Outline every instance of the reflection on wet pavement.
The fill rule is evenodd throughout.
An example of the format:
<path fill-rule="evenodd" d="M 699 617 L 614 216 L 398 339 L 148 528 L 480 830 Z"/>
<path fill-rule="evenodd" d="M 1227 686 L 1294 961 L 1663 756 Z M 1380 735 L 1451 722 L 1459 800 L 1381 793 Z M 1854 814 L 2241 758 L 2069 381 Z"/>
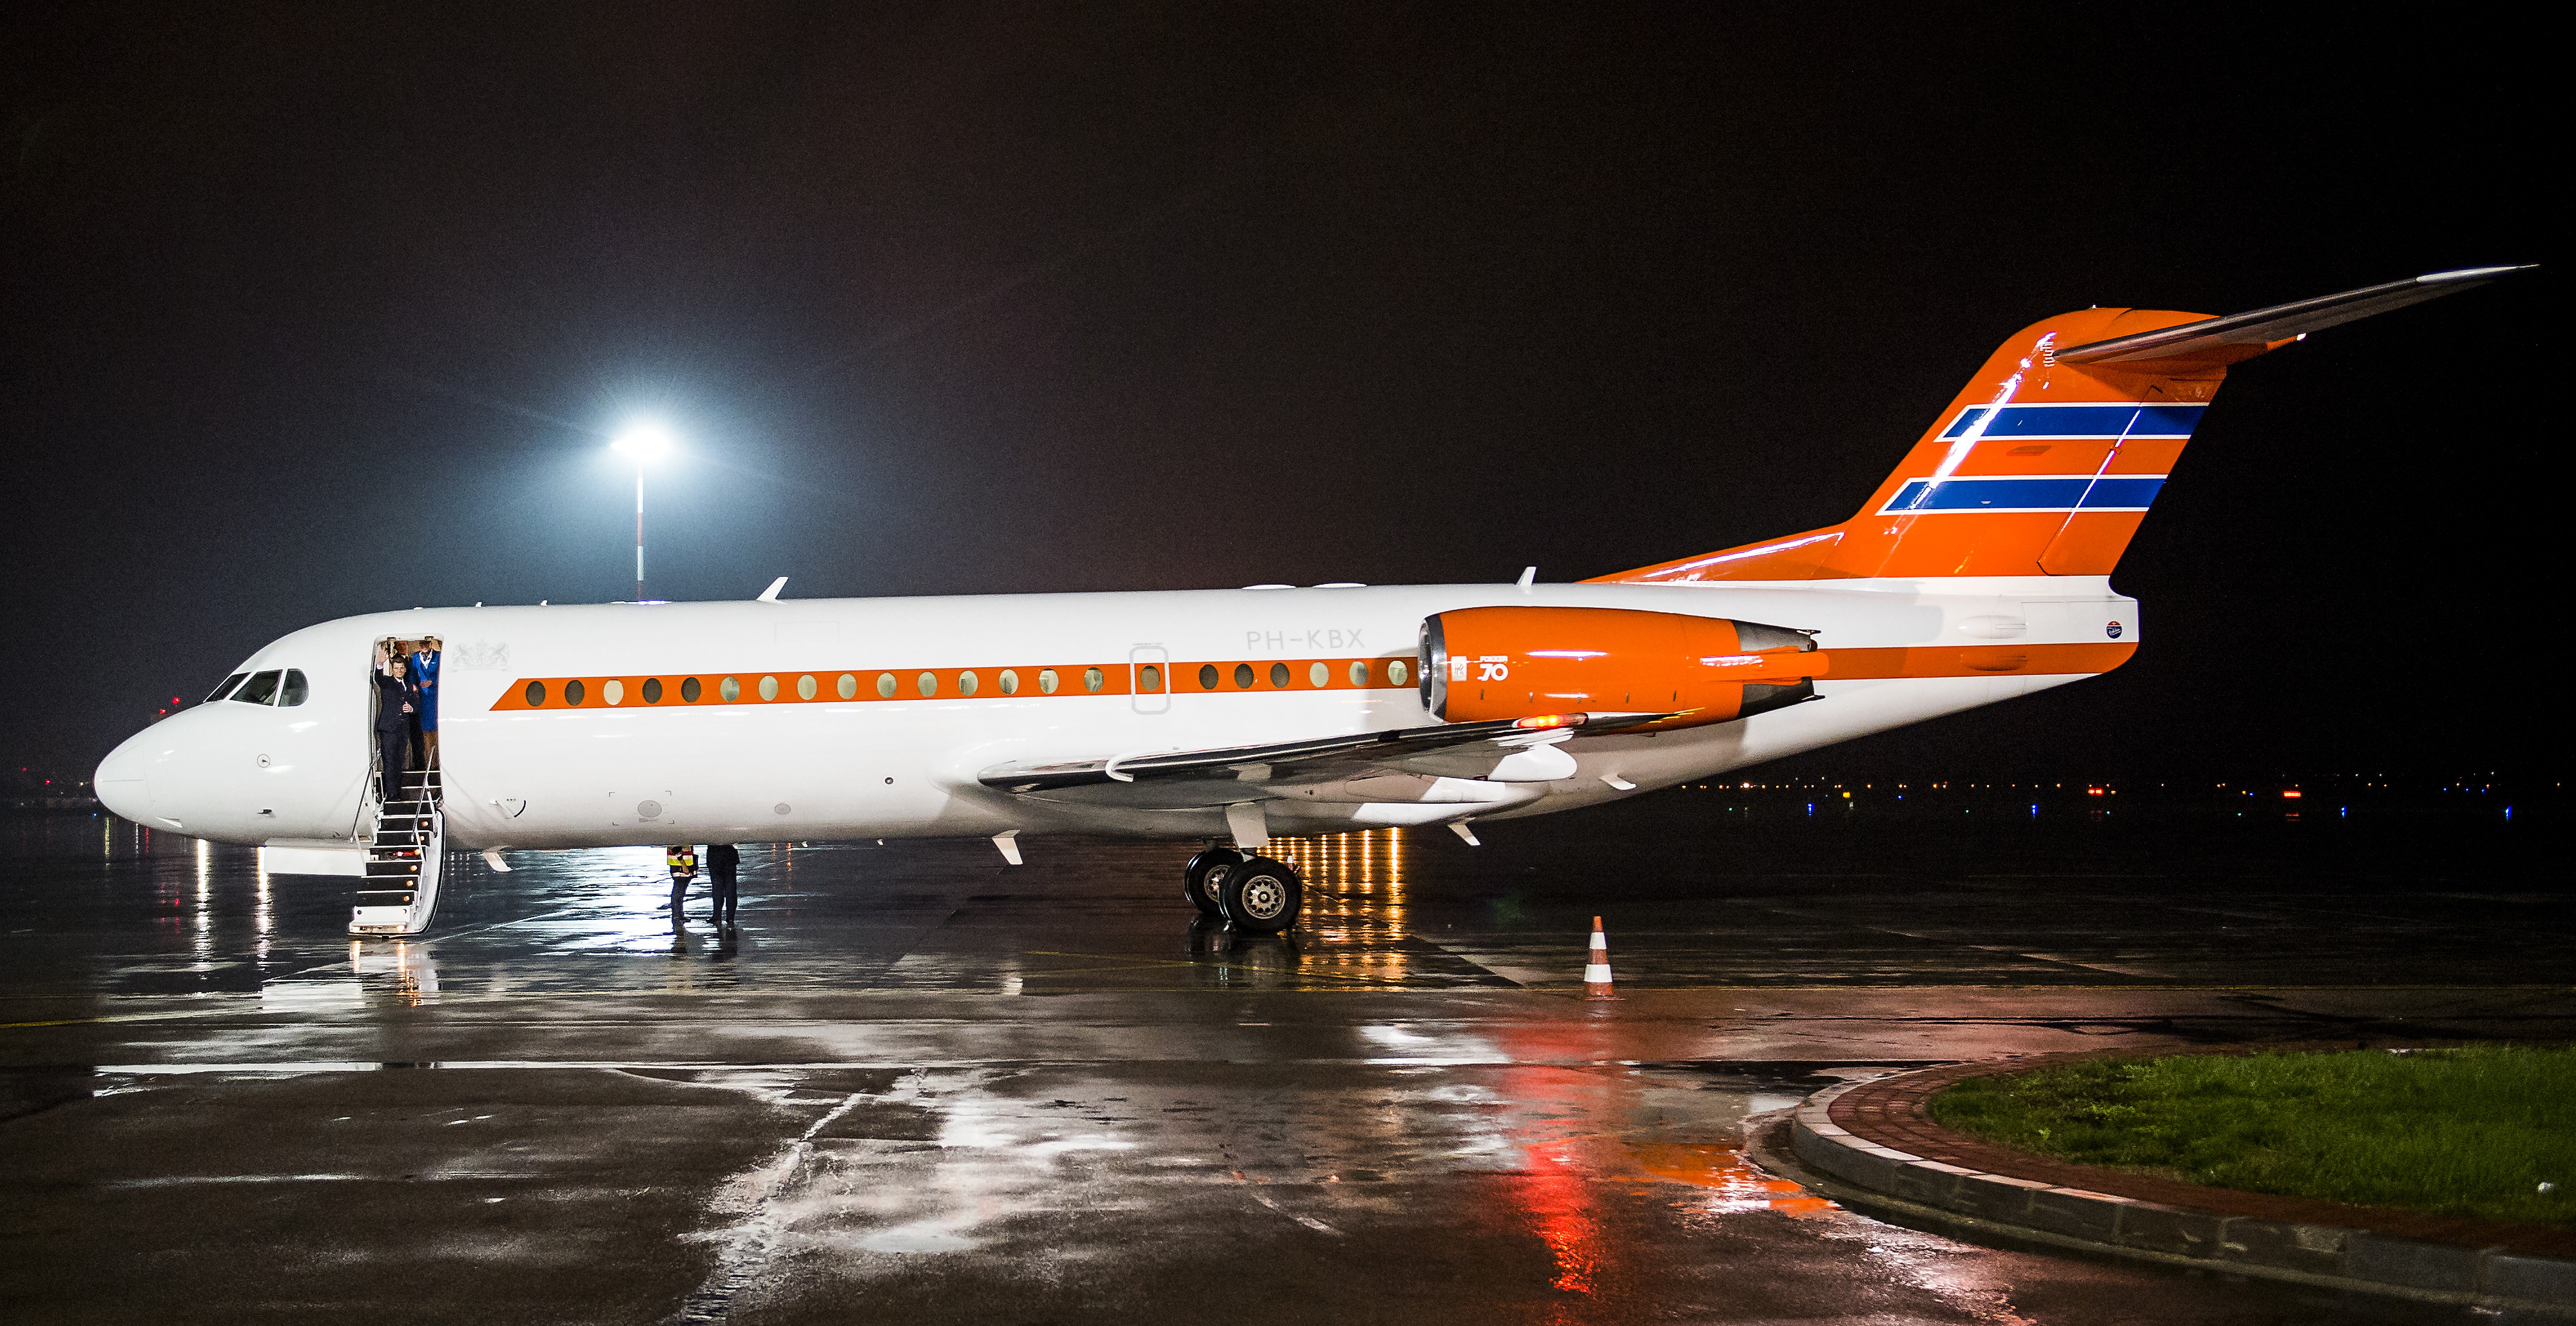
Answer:
<path fill-rule="evenodd" d="M 1276 845 L 1309 879 L 1309 920 L 1289 936 L 1250 940 L 1198 919 L 1179 895 L 1180 846 L 1034 841 L 1015 870 L 978 842 L 746 847 L 741 926 L 717 932 L 698 893 L 674 932 L 659 850 L 515 854 L 506 876 L 461 857 L 446 911 L 420 940 L 350 942 L 342 882 L 262 874 L 255 855 L 93 820 L 16 822 L 17 855 L 0 864 L 0 1233 L 0 1300 L 45 1320 L 211 1319 L 396 1312 L 407 1318 L 661 1321 L 1029 1320 L 1466 1321 L 2422 1321 L 2334 1294 L 1974 1247 L 1853 1215 L 1746 1160 L 1744 1123 L 1830 1083 L 1930 1062 L 2089 1045 L 2576 1032 L 2576 1007 L 2553 979 L 2564 905 L 2446 847 L 2486 882 L 2472 890 L 2404 858 L 2327 890 L 2252 856 L 2230 871 L 2155 870 L 2134 839 L 2113 843 L 2140 883 L 2088 874 L 2099 839 L 2019 844 L 2010 879 L 1988 874 L 1994 845 L 1819 839 L 1802 855 L 1664 823 L 1650 833 L 1543 836 L 1498 824 L 1473 851 L 1446 835 L 1368 834 Z M 1609 915 L 1623 998 L 1579 1000 L 1583 942 L 1592 912 Z M 1675 868 L 1766 853 L 1805 874 Z"/>

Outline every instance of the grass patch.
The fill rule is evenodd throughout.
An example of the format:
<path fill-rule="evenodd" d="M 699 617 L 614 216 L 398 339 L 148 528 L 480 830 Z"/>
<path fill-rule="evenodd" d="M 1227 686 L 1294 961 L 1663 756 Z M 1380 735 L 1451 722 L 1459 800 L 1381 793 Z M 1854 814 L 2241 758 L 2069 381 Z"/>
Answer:
<path fill-rule="evenodd" d="M 2225 1188 L 2567 1227 L 2576 1221 L 2576 1050 L 2492 1046 L 2398 1054 L 2381 1051 L 2089 1061 L 1959 1082 L 1931 1097 L 1929 1111 L 1944 1126 L 2032 1152 L 2084 1163 L 2145 1171 Z"/>

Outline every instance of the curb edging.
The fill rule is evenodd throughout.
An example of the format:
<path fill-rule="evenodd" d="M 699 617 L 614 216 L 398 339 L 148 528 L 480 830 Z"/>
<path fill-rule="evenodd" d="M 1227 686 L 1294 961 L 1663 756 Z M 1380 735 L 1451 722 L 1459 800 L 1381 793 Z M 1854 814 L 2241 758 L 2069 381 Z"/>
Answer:
<path fill-rule="evenodd" d="M 2441 1302 L 2576 1316 L 2576 1261 L 2492 1247 L 2473 1247 L 2393 1237 L 2364 1228 L 2274 1220 L 2215 1212 L 2068 1187 L 1931 1160 L 1871 1140 L 1831 1118 L 1833 1104 L 1852 1092 L 1926 1075 L 1965 1077 L 1958 1068 L 1941 1068 L 1834 1086 L 1808 1096 L 1791 1114 L 1791 1149 L 1797 1159 L 1864 1192 L 2060 1242 L 2171 1264 L 2177 1261 L 2231 1273 Z M 1990 1072 L 2016 1071 L 2031 1065 L 2026 1061 L 1991 1066 Z"/>

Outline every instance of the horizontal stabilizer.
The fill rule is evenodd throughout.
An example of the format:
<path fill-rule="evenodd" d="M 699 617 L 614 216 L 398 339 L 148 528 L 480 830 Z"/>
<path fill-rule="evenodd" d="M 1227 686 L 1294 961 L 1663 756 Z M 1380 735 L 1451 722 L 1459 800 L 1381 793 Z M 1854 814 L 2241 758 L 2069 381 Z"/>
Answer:
<path fill-rule="evenodd" d="M 2212 318 L 2056 351 L 2055 361 L 2074 364 L 2211 363 L 2225 363 L 2249 357 L 2246 349 L 2294 339 L 2307 333 L 2472 288 L 2511 273 L 2531 269 L 2532 265 L 2472 268 L 2441 272 L 2223 317 Z"/>

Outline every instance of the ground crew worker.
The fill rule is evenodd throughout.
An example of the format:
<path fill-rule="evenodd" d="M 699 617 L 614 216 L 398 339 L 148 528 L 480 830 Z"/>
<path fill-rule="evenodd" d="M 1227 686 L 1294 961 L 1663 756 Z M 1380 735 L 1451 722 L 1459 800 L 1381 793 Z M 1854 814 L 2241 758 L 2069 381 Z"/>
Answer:
<path fill-rule="evenodd" d="M 666 854 L 671 880 L 671 894 L 670 907 L 675 931 L 682 927 L 684 897 L 687 886 L 697 873 L 697 859 L 693 846 L 684 844 L 667 847 Z"/>
<path fill-rule="evenodd" d="M 710 844 L 707 857 L 713 893 L 712 919 L 721 926 L 733 924 L 737 902 L 737 875 L 739 860 L 739 850 L 732 844 Z"/>

